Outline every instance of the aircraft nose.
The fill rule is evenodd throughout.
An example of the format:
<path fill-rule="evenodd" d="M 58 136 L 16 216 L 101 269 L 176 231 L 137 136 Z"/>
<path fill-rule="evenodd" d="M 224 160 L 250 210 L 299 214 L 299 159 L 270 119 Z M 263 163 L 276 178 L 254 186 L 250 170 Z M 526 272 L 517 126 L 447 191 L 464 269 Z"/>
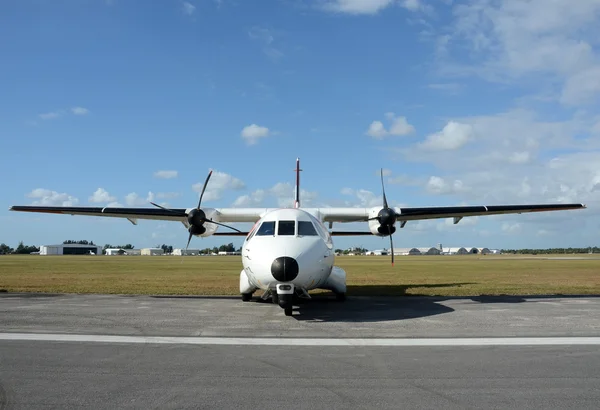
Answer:
<path fill-rule="evenodd" d="M 274 260 L 271 266 L 271 272 L 273 276 L 277 281 L 284 282 L 290 281 L 294 280 L 297 276 L 299 272 L 299 267 L 297 262 L 294 258 L 285 256 L 286 257 L 279 257 Z"/>

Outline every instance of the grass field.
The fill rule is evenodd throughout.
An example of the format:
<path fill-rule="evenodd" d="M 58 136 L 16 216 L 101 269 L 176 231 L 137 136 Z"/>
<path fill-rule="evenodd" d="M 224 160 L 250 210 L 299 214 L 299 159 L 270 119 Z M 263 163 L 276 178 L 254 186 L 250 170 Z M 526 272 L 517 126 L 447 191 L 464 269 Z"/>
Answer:
<path fill-rule="evenodd" d="M 580 294 L 600 294 L 600 260 L 582 255 L 562 255 L 586 259 L 545 259 L 560 256 L 523 257 L 508 255 L 467 255 L 463 256 L 397 256 L 395 266 L 391 268 L 389 257 L 366 256 L 336 257 L 336 264 L 347 270 L 348 295 L 419 295 L 460 296 L 487 295 Z M 239 274 L 242 266 L 240 256 L 185 257 L 183 265 L 180 257 L 164 256 L 68 256 L 0 255 L 0 290 L 18 292 L 141 294 L 238 295 Z"/>

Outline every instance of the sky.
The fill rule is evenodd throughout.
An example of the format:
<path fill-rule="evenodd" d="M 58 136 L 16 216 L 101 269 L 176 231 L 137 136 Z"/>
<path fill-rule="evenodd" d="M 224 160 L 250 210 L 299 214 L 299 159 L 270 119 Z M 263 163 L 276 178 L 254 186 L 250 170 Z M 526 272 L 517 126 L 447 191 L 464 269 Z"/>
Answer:
<path fill-rule="evenodd" d="M 210 169 L 214 171 L 203 202 L 208 207 L 278 207 L 292 204 L 295 158 L 301 158 L 302 207 L 382 205 L 379 171 L 383 168 L 389 204 L 398 207 L 584 202 L 586 210 L 468 218 L 454 226 L 451 219 L 411 222 L 394 234 L 395 247 L 462 246 L 501 248 L 581 247 L 598 245 L 600 226 L 600 0 L 267 0 L 256 2 L 233 0 L 146 1 L 122 0 L 22 0 L 0 2 L 0 170 L 3 182 L 0 197 L 0 241 L 15 247 L 19 241 L 39 246 L 69 239 L 144 247 L 166 244 L 184 248 L 188 234 L 182 223 L 140 220 L 137 227 L 122 219 L 9 212 L 10 205 L 105 206 L 150 206 L 149 200 L 174 208 L 196 207 L 200 189 Z M 388 239 L 376 237 L 335 238 L 335 247 L 363 246 L 373 250 L 388 246 Z M 190 248 L 210 247 L 232 242 L 239 247 L 242 237 L 193 238 Z M 335 229 L 367 229 L 366 225 L 336 225 Z"/>

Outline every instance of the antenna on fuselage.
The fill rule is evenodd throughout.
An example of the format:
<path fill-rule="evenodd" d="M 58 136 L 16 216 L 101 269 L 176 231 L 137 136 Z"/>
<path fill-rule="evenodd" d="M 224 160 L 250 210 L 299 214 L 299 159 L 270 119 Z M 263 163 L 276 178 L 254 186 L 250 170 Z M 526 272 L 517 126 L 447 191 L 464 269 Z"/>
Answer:
<path fill-rule="evenodd" d="M 302 171 L 300 168 L 299 161 L 300 163 L 299 158 L 297 158 L 296 163 L 296 170 L 295 168 L 296 174 L 295 197 L 294 205 L 295 209 L 300 207 L 300 171 Z"/>

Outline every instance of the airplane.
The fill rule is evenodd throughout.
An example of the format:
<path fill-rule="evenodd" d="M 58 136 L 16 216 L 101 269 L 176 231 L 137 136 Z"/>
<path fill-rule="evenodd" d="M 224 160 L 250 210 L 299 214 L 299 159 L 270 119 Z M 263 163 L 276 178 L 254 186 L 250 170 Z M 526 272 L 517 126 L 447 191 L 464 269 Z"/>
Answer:
<path fill-rule="evenodd" d="M 294 297 L 310 298 L 309 291 L 316 289 L 331 290 L 338 301 L 344 301 L 346 294 L 346 271 L 334 263 L 335 255 L 332 236 L 343 236 L 373 235 L 390 238 L 391 261 L 394 265 L 393 237 L 398 222 L 401 229 L 410 221 L 445 218 L 452 218 L 456 225 L 463 217 L 584 209 L 586 205 L 573 203 L 557 204 L 419 207 L 389 207 L 386 197 L 382 169 L 381 178 L 383 205 L 373 207 L 336 207 L 302 208 L 300 200 L 300 161 L 297 157 L 295 172 L 296 176 L 294 205 L 286 208 L 221 208 L 201 207 L 202 199 L 213 170 L 206 177 L 196 208 L 167 208 L 150 201 L 154 208 L 25 206 L 11 206 L 11 211 L 124 218 L 136 226 L 138 219 L 173 221 L 181 222 L 189 231 L 186 252 L 193 236 L 204 237 L 215 235 L 245 236 L 241 254 L 243 268 L 239 277 L 239 290 L 243 302 L 250 301 L 254 293 L 260 289 L 264 291 L 261 297 L 266 301 L 269 297 L 283 309 L 286 316 L 293 315 Z M 335 223 L 346 223 L 367 222 L 368 231 L 330 231 Z M 243 232 L 225 223 L 255 223 L 248 232 Z M 230 229 L 234 232 L 216 232 L 220 226 Z"/>

